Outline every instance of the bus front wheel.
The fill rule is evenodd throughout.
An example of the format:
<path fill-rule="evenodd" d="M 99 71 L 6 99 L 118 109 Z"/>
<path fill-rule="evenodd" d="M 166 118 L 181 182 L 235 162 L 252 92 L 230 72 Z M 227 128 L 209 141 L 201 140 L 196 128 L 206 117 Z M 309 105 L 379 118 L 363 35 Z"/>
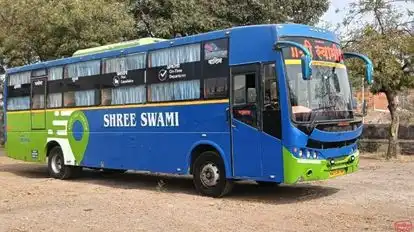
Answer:
<path fill-rule="evenodd" d="M 233 181 L 226 178 L 225 172 L 225 168 L 224 163 L 220 156 L 214 151 L 205 151 L 196 159 L 193 165 L 193 179 L 194 185 L 198 193 L 206 196 L 218 198 L 223 196 L 229 193 L 233 186 Z"/>
<path fill-rule="evenodd" d="M 81 167 L 75 166 L 68 166 L 64 164 L 64 159 L 62 150 L 60 146 L 55 146 L 49 151 L 48 160 L 48 170 L 49 174 L 52 178 L 59 179 L 68 179 L 75 176 L 79 175 L 82 169 Z"/>

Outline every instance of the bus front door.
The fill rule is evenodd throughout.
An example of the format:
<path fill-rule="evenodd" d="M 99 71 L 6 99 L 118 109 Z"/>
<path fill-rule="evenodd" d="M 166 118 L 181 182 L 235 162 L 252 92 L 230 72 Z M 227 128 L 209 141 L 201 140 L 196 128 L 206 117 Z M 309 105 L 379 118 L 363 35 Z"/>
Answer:
<path fill-rule="evenodd" d="M 47 78 L 39 78 L 31 80 L 31 126 L 32 130 L 44 130 L 46 127 L 46 101 L 45 96 L 46 98 L 46 92 Z"/>
<path fill-rule="evenodd" d="M 258 177 L 262 175 L 260 147 L 261 144 L 260 139 L 259 124 L 258 120 L 260 113 L 258 101 L 259 97 L 258 92 L 260 68 L 259 64 L 251 64 L 249 65 L 235 66 L 231 68 L 231 102 L 231 121 L 232 143 L 233 175 L 237 177 Z"/>

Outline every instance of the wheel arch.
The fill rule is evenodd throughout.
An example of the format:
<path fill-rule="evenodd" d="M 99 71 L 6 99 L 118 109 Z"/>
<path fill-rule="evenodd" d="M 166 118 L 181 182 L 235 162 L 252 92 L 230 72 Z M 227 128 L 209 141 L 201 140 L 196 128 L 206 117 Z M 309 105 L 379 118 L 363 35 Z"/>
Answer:
<path fill-rule="evenodd" d="M 55 147 L 57 146 L 61 146 L 60 145 L 56 140 L 50 140 L 52 141 L 48 141 L 47 144 L 46 143 L 44 150 L 45 148 L 45 157 L 46 159 L 49 155 L 50 150 Z"/>
<path fill-rule="evenodd" d="M 230 162 L 226 157 L 225 153 L 221 146 L 211 141 L 207 140 L 197 141 L 191 148 L 190 151 L 187 156 L 188 172 L 188 174 L 192 174 L 192 166 L 194 161 L 205 151 L 213 151 L 217 152 L 219 156 L 223 161 L 225 167 L 226 173 L 226 177 L 231 177 L 231 166 Z"/>

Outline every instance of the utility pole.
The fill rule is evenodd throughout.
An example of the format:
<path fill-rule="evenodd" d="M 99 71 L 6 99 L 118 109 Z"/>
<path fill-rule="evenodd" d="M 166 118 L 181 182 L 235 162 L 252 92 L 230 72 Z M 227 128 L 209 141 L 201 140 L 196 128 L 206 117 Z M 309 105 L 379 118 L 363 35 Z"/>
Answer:
<path fill-rule="evenodd" d="M 4 130 L 5 130 L 4 125 L 4 95 L 3 95 L 5 75 L 4 74 L 0 74 L 0 145 L 3 146 L 4 146 L 5 141 Z"/>
<path fill-rule="evenodd" d="M 363 109 L 363 107 L 365 100 L 365 90 L 364 83 L 365 85 L 365 80 L 366 79 L 362 78 L 362 105 L 361 109 Z M 362 122 L 364 125 L 364 117 L 365 117 L 362 111 Z M 368 110 L 367 108 L 366 110 Z"/>

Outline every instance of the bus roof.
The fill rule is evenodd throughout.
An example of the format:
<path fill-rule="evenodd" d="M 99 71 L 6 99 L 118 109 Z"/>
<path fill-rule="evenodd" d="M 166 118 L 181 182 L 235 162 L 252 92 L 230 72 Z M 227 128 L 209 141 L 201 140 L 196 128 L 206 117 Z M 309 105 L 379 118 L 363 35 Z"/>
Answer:
<path fill-rule="evenodd" d="M 6 73 L 9 74 L 46 68 L 59 66 L 86 61 L 113 57 L 135 53 L 144 52 L 160 49 L 168 48 L 174 45 L 182 45 L 223 38 L 235 30 L 240 31 L 251 28 L 259 28 L 263 33 L 267 33 L 270 30 L 275 30 L 276 36 L 280 37 L 285 36 L 304 36 L 308 37 L 321 38 L 335 42 L 339 42 L 334 33 L 318 28 L 306 25 L 298 24 L 260 24 L 258 25 L 253 25 L 241 26 L 220 30 L 213 31 L 194 35 L 176 38 L 167 40 L 154 38 L 150 39 L 146 38 L 141 39 L 142 43 L 138 44 L 140 40 L 136 40 L 126 44 L 119 43 L 111 48 L 111 45 L 96 47 L 98 48 L 83 49 L 75 52 L 75 56 L 71 57 L 53 60 L 7 69 Z M 252 38 L 246 34 L 246 45 L 250 42 L 248 38 Z M 138 43 L 135 45 L 132 43 Z M 244 34 L 239 34 L 239 36 Z"/>
<path fill-rule="evenodd" d="M 95 54 L 106 51 L 129 48 L 132 47 L 137 46 L 154 43 L 156 42 L 165 41 L 165 39 L 147 37 L 149 38 L 144 38 L 128 41 L 116 43 L 95 47 L 84 49 L 79 50 L 74 53 L 73 57 L 77 56 L 81 56 Z"/>

